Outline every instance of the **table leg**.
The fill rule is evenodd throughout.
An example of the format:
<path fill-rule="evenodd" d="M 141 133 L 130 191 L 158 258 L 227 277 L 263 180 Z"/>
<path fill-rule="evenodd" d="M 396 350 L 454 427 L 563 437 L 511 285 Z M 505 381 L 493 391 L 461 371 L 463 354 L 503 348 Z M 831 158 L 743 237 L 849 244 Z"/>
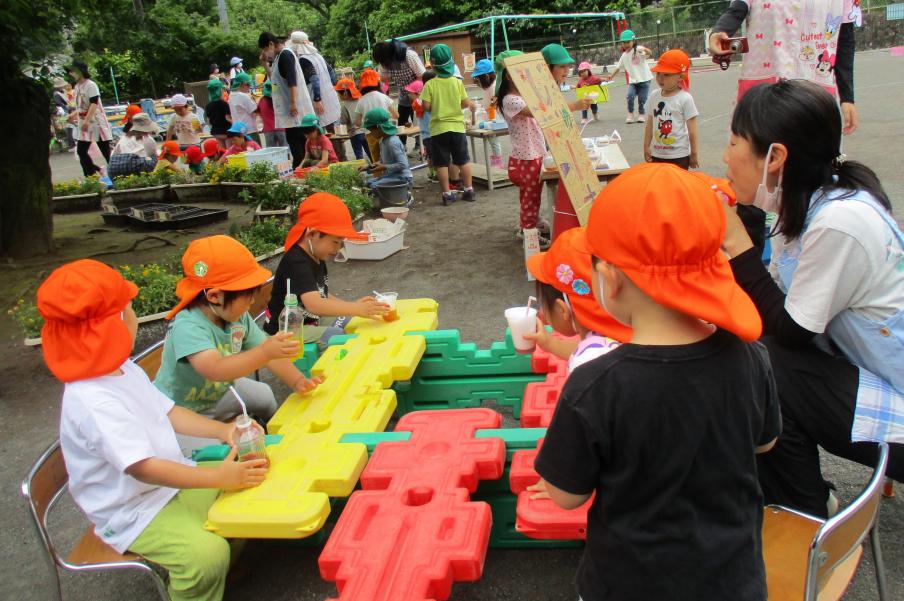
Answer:
<path fill-rule="evenodd" d="M 494 179 L 490 159 L 490 151 L 488 138 L 482 136 L 483 143 L 484 159 L 486 170 L 488 191 L 494 191 Z"/>
<path fill-rule="evenodd" d="M 471 152 L 472 163 L 476 161 L 476 147 L 475 140 L 473 137 L 469 137 Z"/>

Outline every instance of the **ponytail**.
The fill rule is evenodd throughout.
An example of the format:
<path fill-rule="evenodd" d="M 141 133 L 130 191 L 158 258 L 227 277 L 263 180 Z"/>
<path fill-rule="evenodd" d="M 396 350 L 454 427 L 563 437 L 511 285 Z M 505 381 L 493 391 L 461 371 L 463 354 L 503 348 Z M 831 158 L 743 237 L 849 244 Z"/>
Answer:
<path fill-rule="evenodd" d="M 837 180 L 826 186 L 826 190 L 835 190 L 864 191 L 868 193 L 891 214 L 892 208 L 890 200 L 883 188 L 881 183 L 875 172 L 861 162 L 845 160 L 844 155 L 840 155 L 835 161 L 832 168 L 833 175 L 837 176 Z M 850 197 L 852 194 L 846 194 L 840 198 Z"/>

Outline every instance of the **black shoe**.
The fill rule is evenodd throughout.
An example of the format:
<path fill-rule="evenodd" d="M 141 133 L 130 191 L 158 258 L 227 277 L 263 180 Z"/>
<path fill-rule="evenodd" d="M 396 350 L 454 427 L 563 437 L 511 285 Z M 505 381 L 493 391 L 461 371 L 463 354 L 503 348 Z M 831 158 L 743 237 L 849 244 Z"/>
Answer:
<path fill-rule="evenodd" d="M 470 188 L 466 188 L 462 191 L 461 196 L 461 200 L 468 202 L 476 202 L 476 194 L 474 189 L 471 186 Z"/>
<path fill-rule="evenodd" d="M 455 191 L 451 191 L 449 192 L 444 192 L 442 195 L 442 202 L 443 206 L 447 206 L 452 204 L 459 198 Z"/>

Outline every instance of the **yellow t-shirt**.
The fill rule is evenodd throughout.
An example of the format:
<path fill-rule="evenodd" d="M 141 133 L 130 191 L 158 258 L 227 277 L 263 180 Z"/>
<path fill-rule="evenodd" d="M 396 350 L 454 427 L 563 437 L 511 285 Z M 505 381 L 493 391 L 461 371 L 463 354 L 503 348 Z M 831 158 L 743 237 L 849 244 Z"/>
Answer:
<path fill-rule="evenodd" d="M 463 82 L 455 77 L 442 78 L 436 77 L 427 82 L 421 94 L 420 101 L 430 103 L 430 113 L 431 117 L 429 128 L 431 137 L 450 132 L 465 133 L 465 120 L 461 103 L 468 98 Z"/>

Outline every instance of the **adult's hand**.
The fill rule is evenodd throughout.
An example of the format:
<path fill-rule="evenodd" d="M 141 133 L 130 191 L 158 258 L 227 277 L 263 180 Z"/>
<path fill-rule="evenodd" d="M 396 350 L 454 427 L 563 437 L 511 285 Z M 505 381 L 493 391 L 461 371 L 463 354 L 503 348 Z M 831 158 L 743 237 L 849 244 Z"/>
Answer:
<path fill-rule="evenodd" d="M 843 131 L 844 135 L 849 135 L 855 132 L 859 124 L 858 113 L 855 104 L 850 102 L 843 102 L 841 105 L 844 122 L 844 127 Z"/>
<path fill-rule="evenodd" d="M 721 41 L 730 39 L 730 36 L 725 32 L 713 32 L 709 37 L 709 47 L 708 49 L 711 55 L 716 56 L 720 56 L 731 53 L 725 51 L 722 46 Z"/>
<path fill-rule="evenodd" d="M 292 104 L 291 104 L 289 108 L 289 112 L 290 116 L 294 118 L 298 116 L 298 111 L 297 107 L 294 103 Z"/>
<path fill-rule="evenodd" d="M 321 115 L 324 113 L 324 109 L 322 101 L 314 101 L 313 104 L 314 109 L 316 114 Z"/>

